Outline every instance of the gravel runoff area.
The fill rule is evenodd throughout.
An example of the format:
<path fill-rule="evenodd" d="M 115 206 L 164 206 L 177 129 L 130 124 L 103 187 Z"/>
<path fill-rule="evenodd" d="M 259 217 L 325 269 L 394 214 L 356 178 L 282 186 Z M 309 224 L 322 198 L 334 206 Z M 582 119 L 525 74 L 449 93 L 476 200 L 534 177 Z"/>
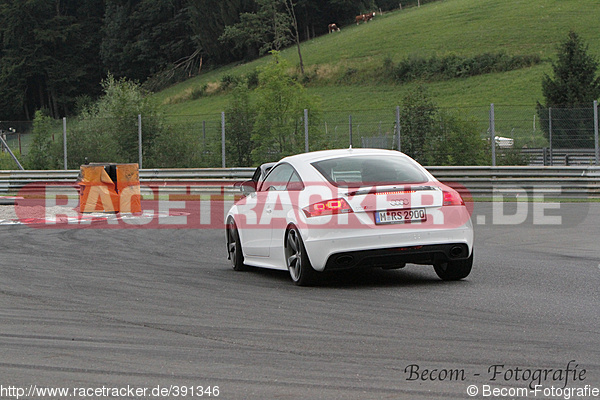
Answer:
<path fill-rule="evenodd" d="M 15 221 L 21 218 L 37 218 L 41 219 L 46 218 L 52 218 L 58 215 L 73 215 L 73 208 L 59 206 L 45 207 L 40 205 L 34 206 L 4 205 L 0 206 L 0 207 L 0 223 L 3 222 Z M 16 212 L 18 207 L 18 213 Z"/>

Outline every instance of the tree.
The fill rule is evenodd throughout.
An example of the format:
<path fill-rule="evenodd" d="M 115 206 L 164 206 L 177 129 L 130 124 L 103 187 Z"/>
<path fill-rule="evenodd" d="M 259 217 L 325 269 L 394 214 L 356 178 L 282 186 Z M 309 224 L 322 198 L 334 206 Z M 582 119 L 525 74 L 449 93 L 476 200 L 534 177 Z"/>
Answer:
<path fill-rule="evenodd" d="M 426 143 L 434 130 L 435 124 L 435 117 L 438 111 L 437 107 L 432 102 L 424 86 L 418 86 L 415 90 L 409 91 L 402 101 L 401 112 L 400 116 L 401 122 L 402 146 L 401 144 L 402 151 L 413 158 L 417 161 L 422 163 L 426 163 Z"/>
<path fill-rule="evenodd" d="M 145 153 L 151 149 L 154 144 L 154 140 L 163 128 L 157 109 L 141 88 L 139 84 L 122 78 L 116 79 L 110 75 L 102 83 L 103 95 L 94 103 L 84 109 L 67 131 L 69 168 L 77 168 L 84 163 L 86 158 L 91 162 L 106 162 L 129 163 L 138 161 L 138 115 L 143 115 L 143 148 Z"/>
<path fill-rule="evenodd" d="M 291 19 L 288 13 L 283 10 L 285 0 L 256 0 L 258 8 L 256 12 L 248 12 L 240 14 L 240 22 L 230 26 L 226 26 L 224 31 L 220 39 L 223 42 L 229 42 L 233 43 L 235 48 L 255 45 L 259 46 L 259 54 L 262 55 L 272 50 L 279 51 L 287 45 L 291 43 Z"/>
<path fill-rule="evenodd" d="M 483 165 L 486 161 L 486 142 L 481 139 L 476 122 L 463 120 L 459 116 L 440 110 L 430 98 L 425 87 L 420 86 L 406 94 L 402 102 L 401 121 L 401 147 L 402 151 L 424 165 Z"/>
<path fill-rule="evenodd" d="M 297 19 L 295 14 L 294 5 L 292 0 L 256 0 L 258 8 L 256 12 L 252 13 L 249 12 L 240 14 L 240 22 L 230 26 L 226 26 L 224 31 L 220 38 L 221 42 L 227 42 L 234 43 L 235 48 L 259 46 L 259 54 L 261 55 L 273 50 L 278 51 L 295 41 L 298 50 L 300 70 L 303 75 L 304 73 Z"/>
<path fill-rule="evenodd" d="M 230 26 L 240 22 L 240 14 L 255 11 L 256 6 L 253 0 L 187 0 L 187 12 L 189 16 L 192 38 L 196 46 L 200 50 L 204 62 L 213 65 L 223 64 L 242 59 L 252 59 L 258 57 L 258 49 L 253 46 L 223 46 L 223 42 L 219 40 L 226 26 Z"/>
<path fill-rule="evenodd" d="M 250 102 L 250 93 L 246 83 L 240 83 L 233 89 L 231 101 L 225 112 L 226 119 L 227 141 L 227 153 L 233 161 L 235 166 L 253 166 L 251 154 L 253 149 L 252 135 L 255 119 L 255 111 Z"/>
<path fill-rule="evenodd" d="M 91 162 L 103 162 L 126 163 L 138 162 L 138 115 L 142 115 L 142 130 L 143 166 L 151 168 L 162 167 L 196 167 L 201 163 L 200 149 L 193 131 L 183 128 L 177 129 L 166 124 L 165 120 L 140 84 L 123 78 L 117 80 L 110 74 L 102 83 L 104 93 L 97 101 L 85 107 L 77 118 L 69 127 L 67 131 L 69 169 L 77 168 L 87 160 Z M 62 162 L 62 141 L 56 141 L 53 145 L 54 164 Z M 40 119 L 41 127 L 46 120 Z M 61 148 L 56 152 L 58 144 Z"/>
<path fill-rule="evenodd" d="M 42 110 L 37 110 L 33 122 L 33 139 L 31 147 L 26 157 L 26 161 L 25 165 L 26 169 L 42 170 L 60 167 L 57 164 L 57 158 L 54 152 L 54 148 L 52 140 L 52 134 L 53 130 L 56 126 L 53 119 Z"/>
<path fill-rule="evenodd" d="M 14 1 L 0 0 L 0 119 L 31 119 L 36 110 L 44 108 L 48 109 L 52 117 L 64 116 L 70 112 L 77 96 L 85 93 L 94 95 L 98 93 L 97 83 L 101 80 L 101 72 L 98 49 L 100 40 L 99 27 L 103 12 L 103 2 L 99 0 Z"/>
<path fill-rule="evenodd" d="M 288 14 L 291 18 L 292 28 L 293 26 L 292 36 L 296 45 L 299 58 L 299 63 L 301 74 L 304 75 L 304 68 L 301 50 L 300 41 L 300 36 L 298 28 L 298 23 L 294 8 L 293 0 L 285 0 L 285 6 Z"/>
<path fill-rule="evenodd" d="M 477 165 L 485 165 L 488 160 L 487 155 L 487 146 L 486 141 L 481 138 L 476 122 L 465 120 L 456 115 L 439 109 L 437 117 L 439 121 L 435 128 L 427 145 L 429 151 L 426 162 L 427 165 L 449 165 L 454 166 Z"/>
<path fill-rule="evenodd" d="M 318 99 L 310 97 L 302 86 L 287 74 L 288 63 L 280 57 L 278 52 L 272 51 L 273 58 L 271 62 L 265 66 L 259 75 L 259 86 L 256 90 L 257 102 L 256 122 L 253 129 L 252 139 L 256 146 L 252 153 L 253 161 L 260 163 L 280 158 L 284 156 L 302 152 L 304 148 L 304 134 L 302 122 L 304 109 L 318 110 Z M 317 136 L 312 139 L 317 140 Z"/>
<path fill-rule="evenodd" d="M 550 112 L 552 119 L 552 135 L 553 147 L 571 148 L 578 147 L 593 147 L 593 110 L 591 106 L 592 102 L 600 96 L 600 78 L 596 76 L 598 61 L 592 56 L 588 54 L 588 45 L 584 43 L 577 33 L 570 31 L 566 40 L 558 46 L 557 61 L 552 63 L 553 77 L 545 75 L 542 81 L 542 91 L 545 98 L 545 106 L 537 102 L 537 107 L 542 129 L 544 130 L 546 137 L 549 137 L 549 118 Z"/>
<path fill-rule="evenodd" d="M 105 69 L 118 78 L 122 77 L 143 82 L 150 76 L 163 70 L 180 60 L 195 53 L 197 47 L 193 44 L 189 10 L 186 5 L 186 1 L 162 0 L 107 0 L 104 22 L 102 29 L 103 37 L 100 52 Z"/>

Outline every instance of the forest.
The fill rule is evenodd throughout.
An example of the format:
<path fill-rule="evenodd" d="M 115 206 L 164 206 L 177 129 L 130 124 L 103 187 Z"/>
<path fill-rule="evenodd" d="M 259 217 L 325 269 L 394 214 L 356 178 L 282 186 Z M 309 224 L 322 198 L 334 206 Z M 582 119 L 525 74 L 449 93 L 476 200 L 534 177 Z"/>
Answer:
<path fill-rule="evenodd" d="M 53 118 L 73 115 L 101 95 L 101 83 L 109 74 L 117 79 L 126 78 L 142 84 L 149 90 L 157 90 L 206 70 L 234 62 L 253 60 L 268 51 L 304 41 L 327 32 L 328 24 L 334 22 L 340 25 L 352 23 L 356 15 L 372 11 L 385 11 L 415 4 L 420 0 L 406 0 L 400 3 L 396 0 L 87 0 L 0 0 L 0 120 L 32 120 L 37 110 L 45 110 Z"/>

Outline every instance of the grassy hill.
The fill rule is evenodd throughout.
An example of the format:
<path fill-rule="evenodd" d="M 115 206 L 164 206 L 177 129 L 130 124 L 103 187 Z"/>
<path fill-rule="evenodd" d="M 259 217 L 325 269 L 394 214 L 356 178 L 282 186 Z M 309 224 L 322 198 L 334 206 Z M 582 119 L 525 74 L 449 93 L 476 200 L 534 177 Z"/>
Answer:
<path fill-rule="evenodd" d="M 589 45 L 590 54 L 600 56 L 600 31 L 598 27 L 600 4 L 595 0 L 445 0 L 420 6 L 379 15 L 367 24 L 342 26 L 341 31 L 319 37 L 301 44 L 308 80 L 307 87 L 310 92 L 322 97 L 324 111 L 341 111 L 387 109 L 399 104 L 405 93 L 417 83 L 397 84 L 383 73 L 384 60 L 396 63 L 409 56 L 423 57 L 452 55 L 469 56 L 502 51 L 510 55 L 539 55 L 544 62 L 533 67 L 506 72 L 443 81 L 425 82 L 436 104 L 441 107 L 454 107 L 487 109 L 490 104 L 531 107 L 532 114 L 536 100 L 542 101 L 541 80 L 545 73 L 551 73 L 551 60 L 555 57 L 557 44 L 565 40 L 568 31 L 573 28 Z M 229 97 L 227 93 L 215 90 L 224 74 L 241 76 L 265 64 L 265 57 L 246 64 L 228 66 L 203 73 L 196 77 L 157 93 L 155 97 L 170 115 L 204 115 L 221 112 L 226 107 Z M 189 91 L 207 85 L 209 93 L 195 100 L 187 99 Z M 281 53 L 293 65 L 298 65 L 296 48 L 288 48 Z"/>

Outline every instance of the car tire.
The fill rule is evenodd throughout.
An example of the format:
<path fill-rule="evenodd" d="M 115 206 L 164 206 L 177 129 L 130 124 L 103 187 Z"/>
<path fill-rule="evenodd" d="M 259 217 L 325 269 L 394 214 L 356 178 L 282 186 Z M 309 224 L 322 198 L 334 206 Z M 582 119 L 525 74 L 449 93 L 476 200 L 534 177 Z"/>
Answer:
<path fill-rule="evenodd" d="M 473 252 L 470 257 L 466 259 L 462 260 L 458 260 L 450 261 L 444 263 L 434 264 L 434 269 L 439 278 L 445 281 L 454 281 L 463 279 L 467 277 L 470 273 L 472 269 L 473 261 Z"/>
<path fill-rule="evenodd" d="M 227 241 L 227 246 L 228 256 L 232 264 L 234 270 L 239 271 L 243 271 L 248 269 L 244 264 L 243 254 L 238 231 L 235 222 L 230 220 L 227 225 L 226 229 Z"/>
<path fill-rule="evenodd" d="M 303 241 L 297 228 L 292 226 L 287 233 L 285 240 L 284 252 L 287 266 L 291 278 L 294 283 L 299 286 L 307 286 L 313 284 L 315 280 L 316 271 L 313 269 L 308 257 Z"/>

